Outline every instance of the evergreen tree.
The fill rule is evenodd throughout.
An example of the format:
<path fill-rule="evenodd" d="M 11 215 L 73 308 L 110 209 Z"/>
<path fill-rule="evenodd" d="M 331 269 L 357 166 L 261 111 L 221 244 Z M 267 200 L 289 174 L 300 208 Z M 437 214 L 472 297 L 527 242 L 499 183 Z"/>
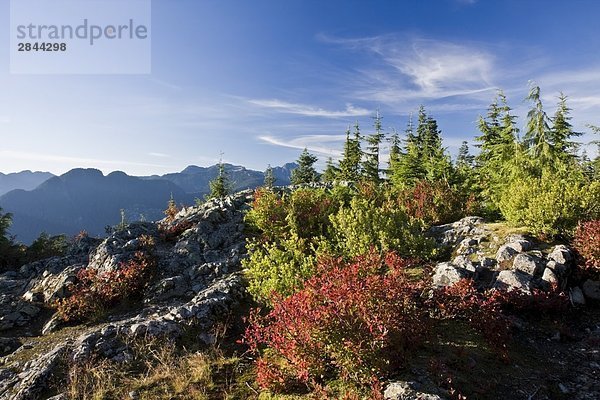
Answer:
<path fill-rule="evenodd" d="M 363 168 L 363 174 L 364 178 L 371 182 L 380 183 L 379 169 L 380 145 L 385 136 L 382 130 L 381 117 L 378 110 L 377 111 L 374 124 L 375 132 L 372 134 L 366 137 L 367 146 L 365 154 L 365 159 L 362 164 Z"/>
<path fill-rule="evenodd" d="M 385 172 L 388 179 L 392 178 L 394 169 L 398 167 L 397 166 L 402 158 L 403 154 L 401 147 L 400 137 L 399 136 L 395 129 L 393 129 L 393 133 L 388 140 L 390 144 L 389 145 L 389 155 L 388 168 Z"/>
<path fill-rule="evenodd" d="M 451 180 L 454 171 L 450 159 L 442 145 L 441 131 L 438 128 L 437 121 L 428 115 L 425 122 L 424 136 L 421 154 L 421 158 L 422 162 L 425 167 L 425 178 L 431 181 L 443 180 L 447 182 Z"/>
<path fill-rule="evenodd" d="M 567 98 L 561 91 L 559 98 L 559 102 L 554 116 L 552 119 L 552 127 L 549 132 L 549 140 L 551 148 L 551 154 L 553 159 L 567 163 L 571 163 L 575 159 L 576 155 L 577 144 L 570 140 L 572 137 L 581 135 L 581 133 L 574 131 L 570 121 L 573 118 L 569 115 L 571 110 L 567 105 Z"/>
<path fill-rule="evenodd" d="M 499 210 L 497 205 L 503 188 L 507 185 L 515 174 L 522 173 L 527 166 L 526 159 L 517 140 L 518 129 L 515 124 L 515 117 L 511 113 L 511 109 L 508 105 L 505 96 L 500 90 L 489 108 L 486 117 L 479 117 L 479 129 L 482 134 L 475 138 L 481 151 L 475 158 L 476 171 L 479 178 L 479 186 L 485 201 L 485 206 L 490 214 L 497 214 Z"/>
<path fill-rule="evenodd" d="M 456 164 L 458 168 L 472 168 L 474 164 L 474 156 L 469 153 L 469 147 L 467 141 L 463 141 L 459 149 L 457 157 Z"/>
<path fill-rule="evenodd" d="M 291 172 L 291 180 L 292 184 L 296 185 L 317 182 L 319 177 L 314 167 L 314 163 L 319 159 L 317 157 L 309 153 L 306 147 L 301 154 L 297 162 L 299 166 Z"/>
<path fill-rule="evenodd" d="M 404 141 L 404 150 L 401 154 L 396 165 L 393 169 L 391 178 L 394 185 L 399 187 L 412 185 L 416 181 L 423 178 L 425 175 L 424 167 L 421 161 L 422 145 L 419 135 L 415 135 L 412 117 L 411 113 L 405 133 L 406 137 Z M 423 107 L 421 107 L 419 117 L 421 121 L 426 118 Z"/>
<path fill-rule="evenodd" d="M 264 186 L 269 189 L 273 188 L 276 178 L 274 177 L 273 170 L 270 163 L 264 173 Z"/>
<path fill-rule="evenodd" d="M 360 128 L 357 121 L 354 128 L 354 137 L 350 137 L 350 128 L 347 129 L 346 134 L 346 142 L 344 148 L 344 152 L 342 160 L 340 162 L 340 168 L 339 179 L 343 181 L 351 181 L 355 182 L 359 180 L 361 171 L 360 170 L 360 165 L 362 157 Z"/>
<path fill-rule="evenodd" d="M 550 130 L 548 117 L 544 110 L 540 95 L 540 87 L 532 84 L 530 88 L 530 92 L 526 99 L 532 103 L 532 107 L 528 113 L 527 118 L 526 133 L 524 139 L 525 146 L 529 151 L 533 160 L 541 167 L 548 166 L 553 158 L 552 149 L 550 145 Z"/>
<path fill-rule="evenodd" d="M 216 178 L 209 182 L 210 194 L 206 197 L 209 199 L 218 198 L 218 199 L 226 197 L 230 192 L 231 188 L 231 184 L 223 163 L 221 158 L 219 162 L 218 167 L 219 170 Z"/>
<path fill-rule="evenodd" d="M 326 167 L 321 177 L 321 181 L 324 182 L 335 182 L 340 173 L 340 169 L 334 164 L 333 160 L 330 156 L 326 163 Z"/>

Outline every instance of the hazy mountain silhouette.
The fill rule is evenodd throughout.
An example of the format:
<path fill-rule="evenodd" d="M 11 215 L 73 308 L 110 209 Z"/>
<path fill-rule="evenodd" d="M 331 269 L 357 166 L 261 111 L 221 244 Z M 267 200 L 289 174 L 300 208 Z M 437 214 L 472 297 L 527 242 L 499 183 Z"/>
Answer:
<path fill-rule="evenodd" d="M 156 175 L 144 178 L 147 179 L 166 179 L 176 184 L 188 193 L 194 193 L 205 194 L 209 193 L 209 182 L 217 177 L 219 169 L 218 165 L 214 165 L 209 167 L 201 167 L 190 165 L 180 172 L 167 174 L 160 176 Z M 242 166 L 238 166 L 229 164 L 224 164 L 225 169 L 231 182 L 234 191 L 244 190 L 250 188 L 255 188 L 262 185 L 264 181 L 264 173 L 260 171 L 250 170 Z M 281 167 L 273 167 L 273 173 L 276 180 L 275 185 L 290 185 L 291 170 L 298 166 L 294 163 L 288 163 Z"/>
<path fill-rule="evenodd" d="M 209 182 L 218 175 L 218 166 L 205 167 L 189 166 L 182 171 L 161 176 L 139 177 L 130 176 L 119 171 L 104 176 L 101 171 L 94 169 L 74 169 L 60 176 L 52 176 L 32 190 L 17 189 L 0 196 L 0 206 L 4 212 L 13 213 L 13 223 L 9 231 L 18 241 L 29 244 L 42 233 L 75 235 L 83 229 L 93 236 L 104 235 L 107 224 L 113 226 L 120 222 L 120 210 L 124 208 L 128 221 L 138 220 L 143 217 L 147 220 L 156 220 L 164 217 L 163 213 L 171 194 L 178 205 L 182 204 L 189 205 L 193 204 L 196 198 L 203 198 L 209 191 Z M 249 170 L 244 167 L 226 164 L 225 168 L 233 185 L 234 191 L 261 186 L 265 180 L 263 172 Z M 290 173 L 297 165 L 292 162 L 281 167 L 274 167 L 273 172 L 276 179 L 276 185 L 286 185 L 290 183 Z"/>
<path fill-rule="evenodd" d="M 35 188 L 48 179 L 54 176 L 54 175 L 48 172 L 43 172 L 26 170 L 21 172 L 5 174 L 0 173 L 0 196 L 12 190 L 18 189 L 31 190 Z"/>
<path fill-rule="evenodd" d="M 105 225 L 114 225 L 120 222 L 120 210 L 124 208 L 128 220 L 139 220 L 142 216 L 148 220 L 163 218 L 162 212 L 172 194 L 177 203 L 192 204 L 195 196 L 185 192 L 175 184 L 166 180 L 146 180 L 136 177 L 129 176 L 122 172 L 113 172 L 105 177 L 100 170 L 90 169 L 74 169 L 58 177 L 50 178 L 32 191 L 14 190 L 0 197 L 0 205 L 4 212 L 13 213 L 13 223 L 9 232 L 16 236 L 18 241 L 29 243 L 43 231 L 52 234 L 66 233 L 71 236 L 85 229 L 90 235 L 103 235 Z"/>

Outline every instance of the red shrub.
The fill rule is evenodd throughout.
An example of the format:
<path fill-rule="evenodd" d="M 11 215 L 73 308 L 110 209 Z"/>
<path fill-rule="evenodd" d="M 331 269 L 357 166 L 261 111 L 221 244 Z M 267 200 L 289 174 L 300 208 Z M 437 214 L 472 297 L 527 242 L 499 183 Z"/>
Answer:
<path fill-rule="evenodd" d="M 420 303 L 421 284 L 408 281 L 404 271 L 409 263 L 390 253 L 383 259 L 374 252 L 347 265 L 338 259 L 318 265 L 319 272 L 305 283 L 304 289 L 285 299 L 275 299 L 273 310 L 263 318 L 257 310 L 252 313 L 249 326 L 244 337 L 251 350 L 257 353 L 264 346 L 269 347 L 260 357 L 257 363 L 257 380 L 260 386 L 276 390 L 288 388 L 293 384 L 316 384 L 324 378 L 338 376 L 343 379 L 369 385 L 382 374 L 401 363 L 406 352 L 417 343 L 426 330 L 426 314 Z"/>
<path fill-rule="evenodd" d="M 579 224 L 576 230 L 574 241 L 575 248 L 579 254 L 583 259 L 583 263 L 582 267 L 586 273 L 591 275 L 596 278 L 600 276 L 600 220 L 594 220 L 592 221 L 584 222 Z"/>
<path fill-rule="evenodd" d="M 98 273 L 97 269 L 85 268 L 80 270 L 77 275 L 77 280 L 71 289 L 71 296 L 57 301 L 56 306 L 58 315 L 66 322 L 80 321 L 92 317 L 108 307 L 114 306 L 122 300 L 140 295 L 149 283 L 154 267 L 154 262 L 142 253 L 138 251 L 133 259 L 123 264 L 116 270 L 103 273 Z"/>
<path fill-rule="evenodd" d="M 414 187 L 406 189 L 400 192 L 398 198 L 399 204 L 406 212 L 411 217 L 422 221 L 429 225 L 441 224 L 455 221 L 467 215 L 476 211 L 476 202 L 473 196 L 468 196 L 451 187 L 445 182 L 440 181 L 432 182 L 423 180 L 416 183 Z"/>

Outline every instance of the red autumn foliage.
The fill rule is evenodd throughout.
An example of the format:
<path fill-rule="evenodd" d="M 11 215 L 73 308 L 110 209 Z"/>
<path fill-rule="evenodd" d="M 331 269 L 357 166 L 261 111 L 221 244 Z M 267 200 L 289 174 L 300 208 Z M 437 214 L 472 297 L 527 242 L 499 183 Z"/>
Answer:
<path fill-rule="evenodd" d="M 317 389 L 330 379 L 338 378 L 371 387 L 392 372 L 402 366 L 413 349 L 429 331 L 435 320 L 458 319 L 466 321 L 485 338 L 491 348 L 505 361 L 509 360 L 508 345 L 511 340 L 511 313 L 533 313 L 537 314 L 562 313 L 569 307 L 568 297 L 554 289 L 548 292 L 535 291 L 531 294 L 500 290 L 478 291 L 472 280 L 461 280 L 453 286 L 433 291 L 430 296 L 426 296 L 424 281 L 415 282 L 408 279 L 405 270 L 413 261 L 403 260 L 392 252 L 382 256 L 372 253 L 345 264 L 341 259 L 321 260 L 315 276 L 306 281 L 304 289 L 286 298 L 277 297 L 272 300 L 273 308 L 266 316 L 258 310 L 253 310 L 244 338 L 250 349 L 257 357 L 257 382 L 261 387 L 276 391 L 284 391 L 307 386 Z M 459 398 L 464 398 L 449 380 L 447 387 Z"/>
<path fill-rule="evenodd" d="M 576 250 L 583 260 L 581 267 L 586 275 L 589 275 L 593 278 L 600 278 L 600 220 L 592 220 L 594 221 L 583 222 L 578 225 L 573 242 Z"/>
<path fill-rule="evenodd" d="M 468 197 L 449 186 L 446 182 L 440 181 L 432 182 L 425 180 L 420 180 L 414 187 L 405 189 L 399 193 L 398 200 L 400 205 L 406 212 L 411 217 L 422 221 L 429 225 L 441 224 L 457 220 L 467 215 L 472 215 L 476 213 L 477 203 L 472 195 Z"/>
<path fill-rule="evenodd" d="M 368 385 L 387 371 L 401 364 L 408 350 L 416 345 L 427 330 L 425 310 L 421 305 L 422 284 L 409 281 L 404 270 L 411 263 L 389 252 L 384 258 L 373 252 L 348 265 L 339 260 L 331 260 L 318 266 L 318 273 L 306 282 L 304 289 L 284 299 L 275 299 L 273 310 L 265 316 L 260 316 L 259 311 L 253 311 L 244 340 L 257 355 L 265 345 L 270 349 L 260 356 L 257 363 L 257 382 L 261 387 L 277 390 L 287 389 L 297 384 L 317 384 L 324 378 L 337 377 Z"/>
<path fill-rule="evenodd" d="M 154 261 L 139 251 L 133 259 L 120 265 L 117 270 L 100 273 L 95 269 L 85 268 L 78 271 L 76 283 L 71 288 L 71 296 L 56 301 L 57 314 L 66 322 L 82 321 L 96 315 L 103 310 L 116 305 L 124 299 L 135 297 L 140 295 L 150 282 L 154 269 Z"/>

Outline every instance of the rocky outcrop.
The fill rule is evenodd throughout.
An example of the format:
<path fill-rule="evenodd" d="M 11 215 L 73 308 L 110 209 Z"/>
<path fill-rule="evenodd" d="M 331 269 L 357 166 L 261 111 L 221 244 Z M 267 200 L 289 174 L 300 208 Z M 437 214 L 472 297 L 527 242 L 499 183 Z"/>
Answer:
<path fill-rule="evenodd" d="M 490 225 L 486 225 L 480 217 L 467 217 L 454 223 L 431 228 L 429 232 L 435 239 L 439 246 L 449 249 L 453 255 L 452 262 L 443 262 L 436 265 L 433 275 L 433 287 L 442 287 L 451 285 L 463 278 L 473 278 L 480 289 L 493 288 L 509 290 L 519 290 L 528 294 L 534 289 L 547 290 L 555 285 L 564 288 L 573 266 L 574 258 L 572 251 L 563 244 L 551 247 L 520 234 L 511 234 L 501 239 Z"/>
<path fill-rule="evenodd" d="M 221 200 L 211 200 L 202 205 L 186 208 L 179 212 L 172 221 L 146 222 L 134 223 L 114 232 L 104 240 L 82 239 L 67 256 L 53 258 L 23 266 L 20 271 L 0 274 L 0 331 L 22 327 L 28 340 L 26 351 L 35 355 L 30 362 L 21 362 L 24 346 L 15 338 L 0 338 L 0 351 L 5 355 L 0 361 L 4 368 L 0 370 L 0 399 L 36 399 L 44 390 L 47 380 L 62 358 L 70 362 L 81 362 L 93 355 L 109 358 L 118 362 L 125 361 L 131 357 L 128 343 L 132 338 L 154 336 L 176 338 L 189 326 L 193 325 L 199 339 L 209 343 L 215 339 L 211 337 L 211 329 L 215 323 L 229 314 L 245 298 L 246 293 L 241 274 L 241 263 L 245 250 L 243 215 L 253 192 L 245 191 Z M 61 320 L 46 311 L 56 300 L 70 295 L 71 286 L 82 268 L 96 269 L 99 274 L 117 270 L 140 250 L 152 242 L 152 254 L 156 261 L 156 273 L 141 302 L 133 308 L 109 315 L 94 326 L 82 326 L 77 337 L 67 341 L 63 339 L 51 350 L 40 343 L 51 340 L 52 336 L 38 344 L 35 336 L 60 334 Z"/>

